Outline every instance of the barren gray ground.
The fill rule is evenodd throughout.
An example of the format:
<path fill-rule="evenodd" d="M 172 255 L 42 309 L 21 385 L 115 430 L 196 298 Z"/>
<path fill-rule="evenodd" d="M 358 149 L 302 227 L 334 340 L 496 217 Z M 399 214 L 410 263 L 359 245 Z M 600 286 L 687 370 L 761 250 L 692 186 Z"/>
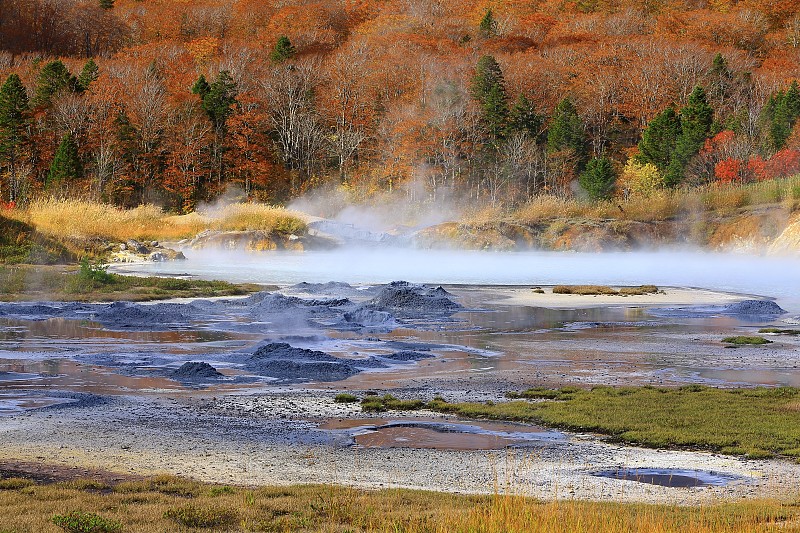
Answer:
<path fill-rule="evenodd" d="M 137 473 L 169 472 L 212 481 L 252 484 L 308 482 L 335 482 L 369 487 L 399 486 L 463 492 L 506 490 L 548 498 L 563 497 L 692 503 L 716 498 L 784 494 L 798 490 L 800 466 L 784 461 L 750 461 L 704 453 L 649 450 L 610 444 L 593 435 L 562 434 L 496 450 L 416 449 L 412 438 L 406 447 L 374 448 L 354 445 L 352 429 L 321 430 L 326 421 L 364 417 L 359 408 L 333 403 L 335 390 L 389 390 L 398 397 L 497 400 L 507 391 L 536 385 L 587 384 L 675 384 L 697 382 L 720 385 L 797 384 L 798 340 L 784 337 L 768 347 L 724 348 L 719 339 L 785 320 L 763 303 L 736 304 L 748 298 L 727 294 L 671 289 L 654 301 L 600 298 L 577 305 L 549 294 L 535 301 L 529 289 L 460 287 L 443 289 L 400 284 L 372 287 L 317 283 L 237 300 L 158 304 L 12 304 L 0 306 L 0 402 L 6 414 L 0 418 L 0 459 L 50 462 Z M 623 467 L 668 468 L 707 471 L 733 476 L 735 481 L 722 487 L 672 488 L 594 476 L 597 471 Z M 443 418 L 431 413 L 390 414 L 390 418 Z M 189 360 L 209 364 L 182 366 Z"/>

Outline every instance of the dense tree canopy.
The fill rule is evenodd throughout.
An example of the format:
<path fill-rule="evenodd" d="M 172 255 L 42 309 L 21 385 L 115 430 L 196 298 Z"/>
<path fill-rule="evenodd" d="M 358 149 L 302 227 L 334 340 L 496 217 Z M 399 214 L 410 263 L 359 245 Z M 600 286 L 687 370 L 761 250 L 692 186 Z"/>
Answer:
<path fill-rule="evenodd" d="M 400 190 L 413 197 L 433 200 L 461 196 L 475 201 L 520 202 L 539 194 L 572 195 L 589 160 L 608 161 L 613 168 L 626 168 L 625 194 L 666 186 L 767 179 L 800 170 L 800 90 L 800 2 L 547 2 L 361 1 L 151 0 L 2 0 L 0 8 L 0 138 L 0 201 L 23 201 L 48 192 L 95 197 L 125 205 L 152 202 L 185 211 L 235 185 L 251 197 L 280 203 L 317 186 L 335 185 L 360 198 Z"/>

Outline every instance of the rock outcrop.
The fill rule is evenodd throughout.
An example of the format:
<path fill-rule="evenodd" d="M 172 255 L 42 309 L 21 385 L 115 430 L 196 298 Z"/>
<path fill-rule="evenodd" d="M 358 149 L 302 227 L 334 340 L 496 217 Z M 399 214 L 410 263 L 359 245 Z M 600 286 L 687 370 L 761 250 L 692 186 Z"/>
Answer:
<path fill-rule="evenodd" d="M 165 247 L 160 243 L 156 241 L 148 241 L 142 242 L 132 239 L 113 247 L 110 256 L 110 261 L 120 263 L 153 262 L 158 262 L 180 260 L 186 260 L 185 255 L 180 251 Z"/>

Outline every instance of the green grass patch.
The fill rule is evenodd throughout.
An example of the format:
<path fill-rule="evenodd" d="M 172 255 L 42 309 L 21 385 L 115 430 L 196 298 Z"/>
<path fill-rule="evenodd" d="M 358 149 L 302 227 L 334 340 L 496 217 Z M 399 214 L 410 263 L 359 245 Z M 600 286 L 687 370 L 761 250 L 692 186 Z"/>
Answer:
<path fill-rule="evenodd" d="M 763 458 L 777 456 L 800 457 L 800 388 L 719 389 L 697 385 L 688 385 L 677 389 L 646 387 L 596 387 L 590 390 L 567 387 L 560 389 L 537 388 L 509 394 L 513 401 L 480 403 L 474 402 L 450 403 L 438 396 L 428 403 L 418 400 L 398 400 L 391 396 L 366 396 L 362 401 L 362 410 L 369 411 L 428 409 L 467 418 L 502 420 L 533 423 L 580 432 L 594 432 L 611 436 L 615 441 L 656 448 L 700 449 L 753 458 Z"/>
<path fill-rule="evenodd" d="M 762 345 L 771 343 L 773 342 L 762 337 L 754 336 L 730 336 L 732 337 L 727 337 L 721 340 L 724 343 L 736 345 Z"/>
<path fill-rule="evenodd" d="M 488 405 L 483 403 L 450 403 L 436 400 L 427 404 L 425 408 L 466 417 L 530 422 L 581 432 L 595 432 L 612 436 L 616 441 L 651 447 L 701 449 L 756 458 L 780 455 L 796 457 L 800 448 L 800 388 L 719 389 L 695 385 L 675 389 L 644 387 L 619 388 L 597 387 L 590 390 L 563 389 L 550 392 L 543 389 L 532 389 L 516 396 L 531 398 L 553 398 L 549 401 L 534 402 L 519 400 Z"/>
<path fill-rule="evenodd" d="M 243 295 L 268 288 L 252 284 L 234 284 L 222 281 L 128 276 L 107 272 L 104 265 L 84 260 L 77 271 L 69 267 L 34 267 L 27 265 L 0 266 L 0 301 L 15 301 L 53 299 L 64 301 L 144 301 L 183 297 L 194 297 L 198 298 Z"/>
<path fill-rule="evenodd" d="M 574 393 L 579 392 L 581 389 L 577 387 L 565 387 L 558 389 L 551 389 L 540 387 L 536 388 L 532 388 L 521 392 L 511 391 L 506 394 L 507 397 L 511 399 L 538 399 L 565 400 L 572 399 Z"/>
<path fill-rule="evenodd" d="M 402 411 L 423 409 L 427 404 L 421 400 L 401 400 L 389 394 L 380 397 L 376 395 L 369 395 L 364 397 L 361 402 L 361 407 L 364 412 L 380 412 L 390 410 Z"/>
<path fill-rule="evenodd" d="M 797 336 L 800 335 L 800 330 L 794 329 L 782 329 L 770 327 L 771 328 L 763 328 L 759 330 L 759 333 L 768 334 L 776 334 Z"/>
<path fill-rule="evenodd" d="M 338 393 L 334 398 L 334 403 L 356 403 L 359 401 L 358 397 L 352 394 L 348 393 Z"/>
<path fill-rule="evenodd" d="M 53 515 L 52 523 L 69 533 L 114 533 L 121 532 L 123 528 L 121 523 L 114 520 L 111 520 L 94 513 L 77 511 L 71 511 L 61 515 Z"/>

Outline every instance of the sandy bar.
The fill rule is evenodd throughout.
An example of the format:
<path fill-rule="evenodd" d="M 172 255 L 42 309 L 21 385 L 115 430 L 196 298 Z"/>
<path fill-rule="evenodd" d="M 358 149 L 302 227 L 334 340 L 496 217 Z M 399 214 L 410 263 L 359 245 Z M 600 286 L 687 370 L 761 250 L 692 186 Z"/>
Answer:
<path fill-rule="evenodd" d="M 644 306 L 718 305 L 732 303 L 748 299 L 761 299 L 761 297 L 686 287 L 663 287 L 658 294 L 634 295 L 628 296 L 606 295 L 552 294 L 552 287 L 542 287 L 544 294 L 536 293 L 529 287 L 520 287 L 516 288 L 506 287 L 476 289 L 485 297 L 487 304 L 514 305 L 553 308 L 571 308 L 621 306 L 627 307 Z"/>

